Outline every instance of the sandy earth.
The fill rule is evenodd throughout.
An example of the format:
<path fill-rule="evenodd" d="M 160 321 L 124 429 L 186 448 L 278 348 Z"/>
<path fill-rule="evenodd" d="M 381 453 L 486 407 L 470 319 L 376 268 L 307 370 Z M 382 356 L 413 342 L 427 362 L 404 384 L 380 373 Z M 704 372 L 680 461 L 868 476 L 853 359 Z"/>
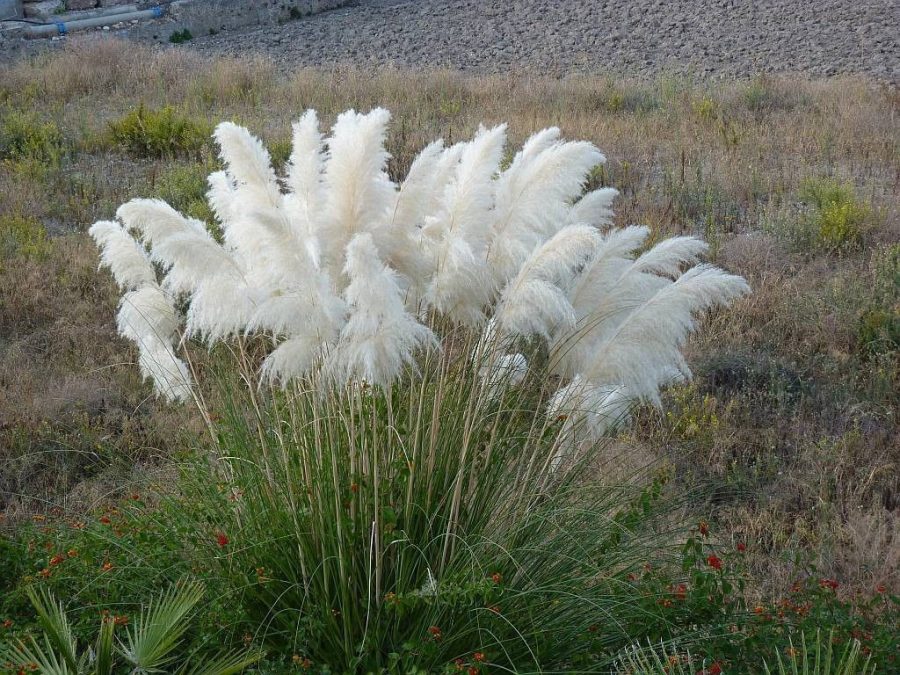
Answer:
<path fill-rule="evenodd" d="M 361 65 L 446 66 L 464 70 L 495 72 L 517 69 L 561 74 L 574 71 L 615 71 L 647 76 L 662 72 L 688 72 L 703 76 L 746 76 L 764 72 L 800 72 L 819 76 L 861 72 L 896 84 L 900 79 L 900 0 L 356 0 L 347 7 L 278 26 L 221 34 L 193 40 L 190 46 L 203 52 L 235 54 L 262 52 L 276 58 L 285 68 L 351 62 Z"/>

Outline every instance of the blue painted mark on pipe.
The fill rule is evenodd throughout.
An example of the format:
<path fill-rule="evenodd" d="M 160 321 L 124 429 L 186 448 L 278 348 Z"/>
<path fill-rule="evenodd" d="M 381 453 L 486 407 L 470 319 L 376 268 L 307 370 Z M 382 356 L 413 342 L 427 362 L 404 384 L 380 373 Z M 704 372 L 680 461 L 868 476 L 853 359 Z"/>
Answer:
<path fill-rule="evenodd" d="M 68 30 L 67 29 L 66 24 L 63 22 L 57 22 L 56 25 L 59 35 L 63 36 L 67 35 Z"/>

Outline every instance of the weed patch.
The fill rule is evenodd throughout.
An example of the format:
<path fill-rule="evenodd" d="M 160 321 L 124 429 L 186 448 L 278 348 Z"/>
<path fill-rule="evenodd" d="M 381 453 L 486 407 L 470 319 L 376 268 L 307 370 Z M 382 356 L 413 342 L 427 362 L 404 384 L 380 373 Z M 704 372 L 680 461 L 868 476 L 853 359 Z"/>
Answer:
<path fill-rule="evenodd" d="M 114 143 L 136 156 L 145 157 L 159 157 L 198 156 L 202 149 L 208 146 L 212 127 L 206 122 L 180 113 L 170 105 L 159 109 L 148 109 L 142 105 L 121 118 L 110 123 L 110 134 Z"/>

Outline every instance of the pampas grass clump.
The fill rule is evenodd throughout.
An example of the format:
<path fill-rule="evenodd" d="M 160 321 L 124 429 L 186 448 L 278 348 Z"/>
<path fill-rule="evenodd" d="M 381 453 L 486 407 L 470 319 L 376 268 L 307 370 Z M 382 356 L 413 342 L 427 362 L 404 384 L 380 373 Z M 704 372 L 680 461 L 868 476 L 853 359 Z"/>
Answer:
<path fill-rule="evenodd" d="M 258 635 L 282 654 L 299 654 L 336 672 L 453 672 L 478 653 L 483 661 L 512 672 L 595 672 L 635 639 L 669 629 L 646 609 L 630 580 L 647 563 L 663 565 L 676 543 L 670 510 L 656 508 L 664 481 L 641 467 L 600 466 L 598 446 L 639 401 L 659 404 L 661 387 L 690 375 L 681 350 L 698 314 L 747 293 L 745 280 L 698 261 L 707 247 L 698 239 L 677 236 L 647 249 L 647 227 L 612 227 L 613 188 L 582 194 L 588 174 L 605 157 L 589 143 L 561 141 L 558 128 L 537 133 L 502 170 L 506 127 L 481 128 L 472 140 L 445 148 L 439 140 L 422 150 L 399 185 L 386 174 L 387 110 L 343 113 L 325 140 L 311 110 L 294 127 L 294 148 L 285 177 L 276 176 L 264 146 L 243 128 L 225 122 L 214 132 L 226 170 L 210 175 L 209 200 L 219 222 L 221 237 L 157 200 L 134 200 L 118 209 L 118 222 L 99 222 L 90 230 L 123 291 L 118 329 L 138 346 L 142 371 L 168 400 L 216 401 L 211 457 L 201 457 L 178 488 L 175 531 L 193 533 L 184 546 L 225 582 Z M 227 345 L 236 357 L 234 370 L 195 384 L 198 368 L 180 348 L 185 339 Z M 211 532 L 227 533 L 226 546 L 216 544 Z"/>
<path fill-rule="evenodd" d="M 184 217 L 159 200 L 135 199 L 117 210 L 118 222 L 98 222 L 90 230 L 102 251 L 102 260 L 125 292 L 119 315 L 120 333 L 138 344 L 141 369 L 162 396 L 172 400 L 188 400 L 192 385 L 188 369 L 176 354 L 177 340 L 194 337 L 209 344 L 253 334 L 265 335 L 272 346 L 259 371 L 263 380 L 285 384 L 318 370 L 338 386 L 357 381 L 386 389 L 428 349 L 439 348 L 454 325 L 481 334 L 488 374 L 513 362 L 519 372 L 529 367 L 521 353 L 494 353 L 500 345 L 535 338 L 549 349 L 550 371 L 560 382 L 550 410 L 594 437 L 601 436 L 633 401 L 659 402 L 660 387 L 690 375 L 680 351 L 699 311 L 726 304 L 749 291 L 744 280 L 698 261 L 707 245 L 693 237 L 674 237 L 640 253 L 650 232 L 646 227 L 611 228 L 614 189 L 605 188 L 581 195 L 589 171 L 606 159 L 591 143 L 561 141 L 559 128 L 545 129 L 528 140 L 505 171 L 501 166 L 507 128 L 480 129 L 473 140 L 445 147 L 440 140 L 424 148 L 399 186 L 388 178 L 384 145 L 390 114 L 378 108 L 367 114 L 349 111 L 339 116 L 328 139 L 323 138 L 315 112 L 309 111 L 294 125 L 293 148 L 286 176 L 278 178 L 263 144 L 242 127 L 223 122 L 214 132 L 226 170 L 210 175 L 208 199 L 222 227 L 219 242 L 204 223 Z M 186 314 L 175 317 L 177 301 L 187 300 Z"/>

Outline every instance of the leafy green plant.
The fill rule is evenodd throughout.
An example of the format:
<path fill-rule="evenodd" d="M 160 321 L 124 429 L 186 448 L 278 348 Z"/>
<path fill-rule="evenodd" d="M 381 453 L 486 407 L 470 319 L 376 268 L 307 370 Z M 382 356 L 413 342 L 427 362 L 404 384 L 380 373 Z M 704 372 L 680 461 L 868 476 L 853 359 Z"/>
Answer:
<path fill-rule="evenodd" d="M 27 593 L 43 631 L 42 640 L 33 637 L 7 648 L 1 661 L 29 670 L 38 670 L 46 675 L 112 675 L 118 662 L 124 662 L 133 673 L 175 672 L 193 675 L 228 675 L 241 672 L 259 659 L 260 654 L 232 651 L 210 656 L 178 653 L 195 607 L 203 596 L 203 587 L 194 581 L 174 586 L 149 603 L 132 626 L 126 627 L 124 639 L 114 640 L 118 619 L 108 616 L 103 618 L 93 647 L 79 644 L 63 606 L 45 589 L 40 590 L 30 587 Z"/>
<path fill-rule="evenodd" d="M 870 657 L 862 656 L 860 643 L 855 640 L 848 644 L 838 653 L 832 640 L 833 634 L 823 635 L 822 630 L 817 630 L 813 641 L 808 646 L 806 634 L 801 634 L 801 648 L 795 648 L 791 637 L 783 650 L 777 651 L 774 661 L 777 665 L 776 669 L 770 669 L 767 661 L 763 660 L 761 665 L 766 675 L 800 675 L 870 675 L 875 672 L 875 666 Z M 628 649 L 621 657 L 619 672 L 634 675 L 718 675 L 727 672 L 719 661 L 702 661 L 692 656 L 690 651 L 680 650 L 671 645 L 661 644 L 657 647 L 650 644 L 644 646 L 636 645 Z M 746 664 L 750 670 L 740 672 L 759 672 L 760 663 Z"/>
<path fill-rule="evenodd" d="M 172 512 L 194 566 L 212 566 L 264 640 L 331 669 L 369 672 L 393 666 L 439 669 L 466 657 L 509 670 L 597 668 L 631 640 L 630 629 L 652 622 L 657 608 L 636 592 L 631 577 L 644 565 L 671 567 L 680 541 L 660 504 L 670 500 L 664 476 L 604 459 L 605 435 L 623 423 L 634 400 L 651 399 L 682 369 L 681 349 L 699 311 L 728 303 L 750 291 L 743 279 L 698 262 L 707 245 L 692 237 L 672 238 L 638 255 L 650 228 L 620 228 L 603 237 L 597 227 L 564 223 L 610 223 L 615 190 L 606 187 L 582 196 L 582 184 L 603 156 L 590 143 L 562 143 L 556 128 L 539 132 L 504 166 L 505 127 L 482 128 L 470 144 L 428 146 L 411 165 L 407 179 L 399 186 L 387 174 L 387 110 L 348 111 L 337 119 L 326 149 L 314 110 L 295 124 L 284 195 L 268 151 L 246 129 L 224 122 L 214 132 L 226 169 L 210 176 L 209 200 L 222 225 L 222 242 L 160 200 L 134 200 L 90 229 L 124 294 L 119 316 L 120 332 L 137 343 L 141 370 L 167 399 L 197 402 L 213 443 L 190 470 Z M 180 352 L 178 301 L 187 306 L 187 332 L 209 338 L 213 379 L 197 380 Z M 698 592 L 731 594 L 725 579 L 698 575 Z"/>
<path fill-rule="evenodd" d="M 0 216 L 0 266 L 16 255 L 32 259 L 42 259 L 48 254 L 51 245 L 44 227 L 41 222 L 33 217 L 14 214 Z"/>
<path fill-rule="evenodd" d="M 5 109 L 0 116 L 0 160 L 34 160 L 55 165 L 59 163 L 64 151 L 64 142 L 62 134 L 55 122 L 42 120 L 33 112 L 24 112 L 13 109 Z"/>
<path fill-rule="evenodd" d="M 156 157 L 195 156 L 208 144 L 212 128 L 205 122 L 179 113 L 175 108 L 168 106 L 155 110 L 145 108 L 142 103 L 137 109 L 133 110 L 121 118 L 110 122 L 110 133 L 113 141 L 129 152 L 139 156 Z"/>
<path fill-rule="evenodd" d="M 173 31 L 169 38 L 169 42 L 176 44 L 182 44 L 189 41 L 194 37 L 189 29 L 186 28 L 180 31 Z"/>
<path fill-rule="evenodd" d="M 800 197 L 812 208 L 809 216 L 812 227 L 817 236 L 818 244 L 828 249 L 835 250 L 858 244 L 862 236 L 863 226 L 871 214 L 870 208 L 856 197 L 853 186 L 831 179 L 806 179 L 800 187 Z"/>

